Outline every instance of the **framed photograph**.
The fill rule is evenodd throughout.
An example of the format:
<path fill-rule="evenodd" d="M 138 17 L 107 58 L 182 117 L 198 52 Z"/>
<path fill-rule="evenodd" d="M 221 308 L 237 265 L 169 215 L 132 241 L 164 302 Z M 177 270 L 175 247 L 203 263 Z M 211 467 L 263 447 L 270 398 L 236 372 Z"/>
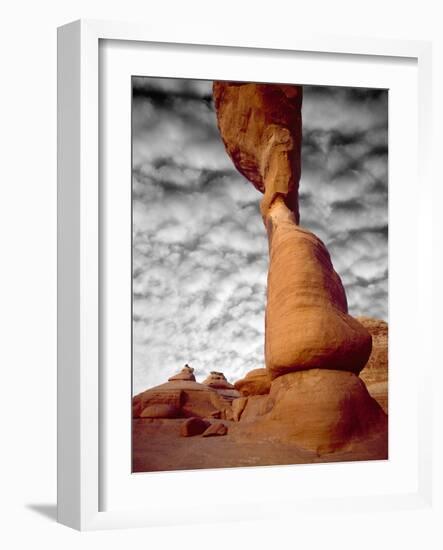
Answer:
<path fill-rule="evenodd" d="M 430 312 L 426 270 L 432 251 L 420 244 L 430 227 L 427 209 L 433 193 L 428 173 L 430 52 L 428 43 L 300 36 L 286 43 L 203 41 L 196 37 L 160 36 L 143 26 L 82 20 L 58 29 L 59 328 L 58 345 L 58 521 L 79 530 L 214 521 L 214 510 L 208 503 L 217 501 L 217 520 L 257 519 L 316 510 L 385 509 L 429 506 L 431 497 L 430 370 L 432 359 L 421 318 Z"/>

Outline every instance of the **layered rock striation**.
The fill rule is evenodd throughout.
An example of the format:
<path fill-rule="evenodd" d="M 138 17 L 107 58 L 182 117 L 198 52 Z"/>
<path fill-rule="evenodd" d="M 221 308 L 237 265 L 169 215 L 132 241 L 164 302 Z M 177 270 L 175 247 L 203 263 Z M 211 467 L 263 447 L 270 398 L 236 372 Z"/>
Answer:
<path fill-rule="evenodd" d="M 222 373 L 212 373 L 202 384 L 196 381 L 193 369 L 187 365 L 178 373 L 170 377 L 166 383 L 149 389 L 133 397 L 132 404 L 133 418 L 149 418 L 153 419 L 170 418 L 223 418 L 232 417 L 231 404 L 234 399 L 241 395 L 226 379 Z"/>

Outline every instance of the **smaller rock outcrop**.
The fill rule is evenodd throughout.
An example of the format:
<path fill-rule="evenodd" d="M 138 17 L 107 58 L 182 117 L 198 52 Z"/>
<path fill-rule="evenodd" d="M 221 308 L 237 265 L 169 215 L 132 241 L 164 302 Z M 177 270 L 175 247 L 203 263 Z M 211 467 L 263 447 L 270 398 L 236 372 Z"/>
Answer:
<path fill-rule="evenodd" d="M 241 395 L 226 379 L 222 373 L 213 372 L 203 384 L 196 382 L 192 367 L 186 365 L 179 373 L 169 378 L 168 382 L 151 388 L 133 397 L 132 406 L 133 418 L 188 418 L 192 417 L 225 419 L 232 417 L 231 402 Z"/>
<path fill-rule="evenodd" d="M 366 317 L 358 317 L 357 319 L 368 331 L 372 337 L 372 351 L 367 363 L 359 375 L 366 385 L 369 392 L 379 403 L 387 414 L 388 412 L 388 324 L 383 320 Z"/>
<path fill-rule="evenodd" d="M 196 379 L 194 373 L 194 369 L 192 368 L 187 364 L 186 364 L 181 371 L 177 374 L 169 378 L 168 381 L 184 380 L 189 381 L 196 381 Z"/>
<path fill-rule="evenodd" d="M 266 368 L 257 368 L 247 373 L 245 377 L 235 382 L 234 386 L 243 396 L 262 395 L 269 393 L 271 385 L 271 378 Z"/>
<path fill-rule="evenodd" d="M 211 371 L 210 375 L 203 381 L 203 384 L 215 389 L 222 399 L 229 405 L 237 398 L 241 395 L 237 390 L 234 385 L 228 382 L 225 376 L 222 372 L 215 371 Z"/>
<path fill-rule="evenodd" d="M 215 389 L 207 385 L 196 382 L 192 367 L 186 365 L 179 373 L 169 378 L 168 382 L 149 389 L 133 397 L 133 417 L 150 418 L 209 417 L 218 414 L 222 415 L 226 407 L 226 402 Z"/>
<path fill-rule="evenodd" d="M 209 376 L 202 383 L 216 389 L 234 389 L 234 385 L 230 384 L 222 372 L 215 371 L 211 371 Z"/>

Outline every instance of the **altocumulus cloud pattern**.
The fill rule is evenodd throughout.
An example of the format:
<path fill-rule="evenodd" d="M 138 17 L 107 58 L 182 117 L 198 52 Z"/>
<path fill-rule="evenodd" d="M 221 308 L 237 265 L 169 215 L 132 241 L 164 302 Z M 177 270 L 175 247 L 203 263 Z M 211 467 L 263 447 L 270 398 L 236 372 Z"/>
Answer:
<path fill-rule="evenodd" d="M 186 362 L 193 366 L 198 380 L 212 370 L 222 370 L 230 380 L 236 380 L 252 369 L 263 366 L 264 316 L 268 256 L 266 235 L 259 211 L 260 193 L 237 172 L 226 153 L 217 128 L 212 99 L 212 82 L 136 77 L 133 83 L 133 394 L 163 382 Z M 325 243 L 346 289 L 350 313 L 387 319 L 388 297 L 388 93 L 384 90 L 306 86 L 304 90 L 302 172 L 300 187 L 301 224 L 316 233 Z"/>

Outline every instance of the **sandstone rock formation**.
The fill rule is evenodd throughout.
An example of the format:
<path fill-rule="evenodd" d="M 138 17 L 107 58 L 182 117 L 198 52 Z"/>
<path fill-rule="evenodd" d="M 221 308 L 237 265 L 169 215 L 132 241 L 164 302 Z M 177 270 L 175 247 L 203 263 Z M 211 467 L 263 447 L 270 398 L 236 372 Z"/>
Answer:
<path fill-rule="evenodd" d="M 325 368 L 360 372 L 369 357 L 371 349 L 371 337 L 365 328 L 347 314 L 346 296 L 338 274 L 334 270 L 326 247 L 316 236 L 299 226 L 298 187 L 300 172 L 302 87 L 298 86 L 223 82 L 215 82 L 213 90 L 218 124 L 225 146 L 235 165 L 264 195 L 260 206 L 268 234 L 270 261 L 266 314 L 265 347 L 266 366 L 272 379 L 288 372 L 313 368 Z"/>
<path fill-rule="evenodd" d="M 179 378 L 176 376 L 170 378 L 167 383 L 151 388 L 133 397 L 133 417 L 150 417 L 155 409 L 156 418 L 160 417 L 158 411 L 164 410 L 166 415 L 162 418 L 181 417 L 223 417 L 225 414 L 225 409 L 229 407 L 229 403 L 219 394 L 217 390 L 204 384 L 197 383 L 196 381 Z M 168 409 L 158 409 L 159 404 L 172 407 Z M 185 374 L 194 376 L 192 372 Z M 153 405 L 158 407 L 152 410 Z M 176 411 L 174 416 L 172 410 Z M 183 371 L 178 374 L 182 375 Z"/>
<path fill-rule="evenodd" d="M 203 381 L 203 385 L 204 384 L 217 389 L 234 389 L 234 385 L 230 384 L 227 380 L 225 376 L 222 372 L 215 371 L 211 371 L 209 376 Z"/>
<path fill-rule="evenodd" d="M 169 378 L 168 381 L 183 380 L 192 381 L 196 381 L 194 373 L 194 369 L 192 368 L 187 364 L 186 364 L 181 371 L 177 374 Z"/>
<path fill-rule="evenodd" d="M 242 398 L 236 401 L 236 405 L 233 409 L 236 421 L 240 423 L 239 433 L 251 434 L 258 439 L 265 437 L 270 440 L 293 442 L 300 447 L 314 452 L 318 455 L 334 452 L 340 449 L 352 448 L 356 443 L 378 437 L 387 431 L 387 417 L 375 399 L 371 397 L 365 385 L 359 377 L 350 372 L 325 369 L 309 369 L 304 371 L 288 373 L 273 380 L 269 394 Z M 387 457 L 387 441 L 382 439 L 381 444 Z"/>
<path fill-rule="evenodd" d="M 227 404 L 231 404 L 233 400 L 237 398 L 241 395 L 235 388 L 226 378 L 222 372 L 211 371 L 210 375 L 202 383 L 216 390 L 220 396 Z"/>
<path fill-rule="evenodd" d="M 240 412 L 240 406 L 237 416 L 239 421 L 244 422 L 256 422 L 261 417 L 265 415 L 271 411 L 274 405 L 274 400 L 268 393 L 263 395 L 255 395 L 244 398 L 245 400 L 244 404 Z"/>
<path fill-rule="evenodd" d="M 363 382 L 354 373 L 322 369 L 311 369 L 306 371 L 293 373 L 280 377 L 273 382 L 270 394 L 274 404 L 263 424 L 269 423 L 273 434 L 279 432 L 282 437 L 295 439 L 300 446 L 321 454 L 334 451 L 350 444 L 355 440 L 367 439 L 387 429 L 387 418 L 379 405 L 369 394 Z"/>
<path fill-rule="evenodd" d="M 313 368 L 323 368 L 352 371 L 358 374 L 367 362 L 371 351 L 371 335 L 360 323 L 347 314 L 347 303 L 344 289 L 338 275 L 333 268 L 329 254 L 324 244 L 312 233 L 296 225 L 294 217 L 282 200 L 277 199 L 270 208 L 266 220 L 269 234 L 270 252 L 266 316 L 265 349 L 266 366 L 272 378 L 288 372 Z"/>
<path fill-rule="evenodd" d="M 271 385 L 271 379 L 268 370 L 264 368 L 260 368 L 258 369 L 254 369 L 246 374 L 245 378 L 236 381 L 234 385 L 236 390 L 240 392 L 242 396 L 261 395 L 269 393 Z"/>
<path fill-rule="evenodd" d="M 371 396 L 376 399 L 386 413 L 388 412 L 388 324 L 382 320 L 365 317 L 357 317 L 358 321 L 369 331 L 372 337 L 372 351 L 369 359 L 363 370 L 360 373 L 360 377 L 365 383 Z"/>
<path fill-rule="evenodd" d="M 246 406 L 248 401 L 248 397 L 242 397 L 238 398 L 233 401 L 231 410 L 232 412 L 232 420 L 236 421 L 237 422 L 239 421 Z"/>
<path fill-rule="evenodd" d="M 379 405 L 369 394 L 363 382 L 356 375 L 363 369 L 371 354 L 372 336 L 364 326 L 348 314 L 346 295 L 339 276 L 335 271 L 325 245 L 311 232 L 299 226 L 298 187 L 300 171 L 301 117 L 302 90 L 300 86 L 215 82 L 213 91 L 219 129 L 227 151 L 238 170 L 250 180 L 263 195 L 261 210 L 268 236 L 270 261 L 268 277 L 265 325 L 265 364 L 271 384 L 269 394 L 264 390 L 258 393 L 247 377 L 236 385 L 245 397 L 235 402 L 232 408 L 233 419 L 257 431 L 295 440 L 301 446 L 319 453 L 330 452 L 350 445 L 355 441 L 387 433 L 387 417 Z"/>
<path fill-rule="evenodd" d="M 319 238 L 299 225 L 298 187 L 300 176 L 301 122 L 302 87 L 290 85 L 214 82 L 214 97 L 219 128 L 227 151 L 237 168 L 263 195 L 261 210 L 268 237 L 270 262 L 269 267 L 265 324 L 265 369 L 255 369 L 232 385 L 222 373 L 214 371 L 201 383 L 197 383 L 192 369 L 187 365 L 166 383 L 133 397 L 133 413 L 135 430 L 133 460 L 134 471 L 142 471 L 147 463 L 152 470 L 316 462 L 324 461 L 384 459 L 388 457 L 387 376 L 387 326 L 384 322 L 366 318 L 354 319 L 348 314 L 346 294 L 339 276 L 334 269 L 328 251 Z"/>
<path fill-rule="evenodd" d="M 300 175 L 302 86 L 276 85 L 228 82 L 214 82 L 213 91 L 219 129 L 227 151 L 238 170 L 265 195 L 261 205 L 262 213 L 265 215 L 276 196 L 283 196 L 286 203 L 294 213 L 298 222 L 298 187 Z"/>

